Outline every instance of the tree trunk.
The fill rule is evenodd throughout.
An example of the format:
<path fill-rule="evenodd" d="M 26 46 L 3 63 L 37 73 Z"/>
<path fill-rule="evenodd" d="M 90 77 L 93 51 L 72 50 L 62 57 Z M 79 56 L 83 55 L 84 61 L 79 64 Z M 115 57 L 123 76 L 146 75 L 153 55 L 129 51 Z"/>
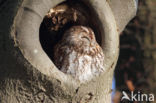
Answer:
<path fill-rule="evenodd" d="M 156 7 L 156 1 L 154 0 L 140 0 L 137 15 L 127 26 L 120 38 L 121 42 L 120 43 L 120 54 L 117 67 L 115 72 L 117 84 L 117 89 L 122 93 L 123 90 L 129 92 L 134 91 L 137 93 L 138 91 L 143 93 L 156 95 L 156 19 L 155 21 L 156 15 L 156 10 L 155 5 Z M 147 103 L 147 101 L 142 101 L 142 103 Z M 151 103 L 156 103 L 156 101 L 155 101 Z"/>
<path fill-rule="evenodd" d="M 39 29 L 42 19 L 49 9 L 55 6 L 64 0 L 26 0 L 28 1 L 18 0 L 14 1 L 10 0 L 1 0 L 0 3 L 0 29 L 0 65 L 0 103 L 63 103 L 111 103 L 111 85 L 113 74 L 114 69 L 117 61 L 118 55 L 118 48 L 119 44 L 117 26 L 116 22 L 119 20 L 115 20 L 116 16 L 112 15 L 116 12 L 112 11 L 110 7 L 114 5 L 109 6 L 108 2 L 104 0 L 89 0 L 85 3 L 94 11 L 97 16 L 99 20 L 99 26 L 102 39 L 101 45 L 105 54 L 105 68 L 108 70 L 91 81 L 83 84 L 81 84 L 70 76 L 68 76 L 58 70 L 42 49 L 40 45 L 39 38 Z M 132 15 L 128 15 L 127 23 L 135 14 L 133 11 Z M 131 1 L 130 7 L 136 10 L 136 6 L 135 8 Z M 37 49 L 40 53 L 33 53 Z M 121 31 L 120 27 L 118 30 Z M 131 0 L 127 0 L 130 2 Z"/>
<path fill-rule="evenodd" d="M 156 63 L 156 19 L 155 21 L 156 15 L 156 10 L 155 5 L 156 7 L 156 1 L 152 0 L 150 1 L 148 1 L 140 2 L 140 6 L 138 16 L 139 22 L 138 22 L 140 26 L 136 26 L 138 30 L 140 29 L 138 28 L 144 28 L 141 30 L 145 31 L 142 33 L 139 30 L 137 35 L 136 35 L 141 45 L 141 48 L 143 52 L 143 58 L 144 56 L 143 62 L 144 72 L 146 76 L 145 80 L 147 81 L 148 87 L 142 88 L 148 91 L 150 93 L 154 93 L 152 94 L 156 95 Z M 156 101 L 154 102 L 155 103 Z"/>

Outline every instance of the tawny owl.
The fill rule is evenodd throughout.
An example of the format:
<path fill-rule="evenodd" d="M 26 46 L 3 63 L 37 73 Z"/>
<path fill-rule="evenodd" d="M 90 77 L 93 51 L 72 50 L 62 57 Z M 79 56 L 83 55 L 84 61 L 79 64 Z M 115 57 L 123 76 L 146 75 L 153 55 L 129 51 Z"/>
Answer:
<path fill-rule="evenodd" d="M 57 67 L 63 72 L 67 74 L 69 74 L 82 83 L 83 83 L 90 80 L 94 77 L 97 76 L 105 70 L 104 65 L 103 67 L 104 59 L 104 55 L 102 49 L 96 41 L 94 34 L 94 32 L 90 29 L 92 28 L 81 26 L 74 26 L 67 30 L 63 36 L 61 41 L 55 46 L 54 55 L 54 62 Z"/>

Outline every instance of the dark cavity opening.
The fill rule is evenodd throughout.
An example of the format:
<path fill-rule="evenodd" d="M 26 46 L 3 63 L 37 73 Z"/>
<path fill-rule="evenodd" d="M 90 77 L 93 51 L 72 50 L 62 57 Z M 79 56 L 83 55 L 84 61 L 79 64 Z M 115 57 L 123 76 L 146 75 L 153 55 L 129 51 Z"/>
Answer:
<path fill-rule="evenodd" d="M 60 4 L 50 10 L 45 16 L 40 26 L 40 35 L 39 33 L 40 41 L 41 45 L 43 49 L 47 54 L 52 61 L 53 59 L 53 50 L 55 46 L 61 39 L 65 31 L 71 27 L 72 26 L 79 25 L 86 26 L 90 27 L 94 31 L 97 42 L 101 45 L 102 38 L 101 35 L 100 26 L 100 22 L 94 11 L 89 5 L 87 2 L 87 5 L 80 0 L 67 0 L 67 1 Z M 48 13 L 51 11 L 53 11 L 52 13 Z"/>

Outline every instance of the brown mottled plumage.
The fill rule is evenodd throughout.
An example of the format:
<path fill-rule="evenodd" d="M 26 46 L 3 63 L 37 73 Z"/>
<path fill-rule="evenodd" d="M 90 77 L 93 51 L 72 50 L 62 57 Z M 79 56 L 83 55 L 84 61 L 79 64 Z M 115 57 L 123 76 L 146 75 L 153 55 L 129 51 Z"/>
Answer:
<path fill-rule="evenodd" d="M 79 26 L 74 26 L 65 32 L 65 33 L 61 41 L 55 46 L 54 55 L 54 62 L 57 67 L 63 72 L 71 75 L 76 79 L 83 83 L 90 80 L 95 76 L 97 76 L 102 72 L 105 70 L 104 66 L 104 55 L 102 49 L 96 41 L 94 34 L 94 33 L 89 27 Z"/>

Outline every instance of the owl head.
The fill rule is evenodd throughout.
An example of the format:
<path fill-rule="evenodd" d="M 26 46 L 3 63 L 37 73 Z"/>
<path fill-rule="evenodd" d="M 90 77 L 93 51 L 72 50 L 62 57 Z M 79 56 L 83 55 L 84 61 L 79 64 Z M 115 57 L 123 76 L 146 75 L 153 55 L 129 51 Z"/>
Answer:
<path fill-rule="evenodd" d="M 92 45 L 96 42 L 95 38 L 94 33 L 91 28 L 82 26 L 74 26 L 72 27 L 66 31 L 63 37 L 63 41 L 64 40 L 70 44 L 68 45 L 79 46 L 88 46 Z"/>
<path fill-rule="evenodd" d="M 67 47 L 70 47 L 76 51 L 78 52 L 90 54 L 93 53 L 91 54 L 95 54 L 99 48 L 99 47 L 96 41 L 94 33 L 91 28 L 82 26 L 74 26 L 72 27 L 65 32 L 63 36 L 62 41 L 62 42 L 66 43 L 64 44 L 69 46 Z"/>

